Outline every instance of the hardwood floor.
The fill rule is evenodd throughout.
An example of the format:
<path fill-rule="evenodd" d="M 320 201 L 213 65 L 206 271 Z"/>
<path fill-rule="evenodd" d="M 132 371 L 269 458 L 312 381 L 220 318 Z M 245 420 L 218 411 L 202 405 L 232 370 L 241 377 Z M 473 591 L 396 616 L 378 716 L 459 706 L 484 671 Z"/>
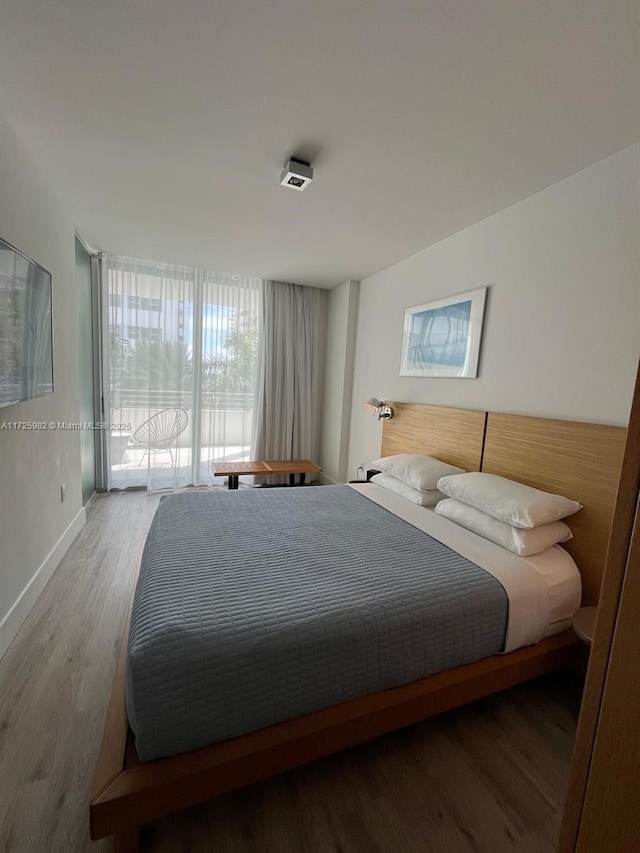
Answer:
<path fill-rule="evenodd" d="M 142 848 L 147 853 L 405 853 L 550 853 L 555 850 L 562 804 L 566 790 L 579 696 L 579 682 L 562 672 L 516 688 L 165 819 L 144 830 Z M 89 522 L 68 553 L 0 665 L 0 850 L 10 853 L 97 853 L 111 849 L 109 841 L 88 841 L 88 798 L 124 617 L 146 533 L 159 498 L 140 492 L 96 497 L 89 508 Z"/>

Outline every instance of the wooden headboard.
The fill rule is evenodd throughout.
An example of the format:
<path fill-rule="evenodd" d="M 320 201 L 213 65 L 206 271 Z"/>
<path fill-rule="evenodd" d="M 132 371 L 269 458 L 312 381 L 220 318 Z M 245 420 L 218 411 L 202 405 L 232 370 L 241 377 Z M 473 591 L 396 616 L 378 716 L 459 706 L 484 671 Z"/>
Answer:
<path fill-rule="evenodd" d="M 402 453 L 414 453 L 433 456 L 443 461 L 470 471 L 480 471 L 486 416 L 486 412 L 481 411 L 392 402 L 394 417 L 384 422 L 381 455 L 386 456 Z"/>
<path fill-rule="evenodd" d="M 540 489 L 564 495 L 583 504 L 584 509 L 566 520 L 575 537 L 564 546 L 573 556 L 580 570 L 583 584 L 583 604 L 596 605 L 599 594 L 627 430 L 622 427 L 488 412 L 484 451 L 481 470 L 524 483 Z"/>
<path fill-rule="evenodd" d="M 567 520 L 575 538 L 564 546 L 573 556 L 581 572 L 583 584 L 583 604 L 594 605 L 598 600 L 627 430 L 622 427 L 480 411 L 393 402 L 394 417 L 383 424 L 382 456 L 405 452 L 430 455 L 470 471 L 479 470 L 495 474 L 574 499 L 583 504 L 585 508 Z"/>

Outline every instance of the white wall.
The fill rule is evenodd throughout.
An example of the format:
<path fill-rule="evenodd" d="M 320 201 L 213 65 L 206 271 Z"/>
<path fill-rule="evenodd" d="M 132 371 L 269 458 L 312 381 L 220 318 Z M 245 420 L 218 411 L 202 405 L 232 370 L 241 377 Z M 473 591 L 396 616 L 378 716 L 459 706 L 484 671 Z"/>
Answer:
<path fill-rule="evenodd" d="M 347 479 L 348 443 L 349 438 L 357 316 L 358 292 L 358 281 L 348 281 L 328 292 L 327 317 L 324 371 L 324 384 L 321 421 L 320 462 L 323 472 L 323 482 L 343 482 Z"/>
<path fill-rule="evenodd" d="M 640 143 L 622 151 L 541 192 L 361 282 L 352 406 L 349 475 L 353 476 L 360 459 L 372 460 L 380 453 L 381 427 L 362 406 L 371 395 L 383 399 L 455 406 L 624 425 L 628 420 L 634 379 L 640 353 Z M 490 284 L 478 379 L 399 378 L 402 322 L 405 307 Z"/>
<path fill-rule="evenodd" d="M 81 497 L 80 460 L 80 437 L 77 432 L 31 431 L 12 431 L 0 429 L 0 657 L 85 519 Z M 0 409 L 0 424 L 16 421 L 39 422 L 76 421 L 78 417 L 78 326 L 75 293 L 75 254 L 73 225 L 9 127 L 0 119 L 0 236 L 50 271 L 53 285 L 54 394 L 45 398 Z M 60 484 L 67 483 L 67 497 L 63 504 L 60 499 Z"/>

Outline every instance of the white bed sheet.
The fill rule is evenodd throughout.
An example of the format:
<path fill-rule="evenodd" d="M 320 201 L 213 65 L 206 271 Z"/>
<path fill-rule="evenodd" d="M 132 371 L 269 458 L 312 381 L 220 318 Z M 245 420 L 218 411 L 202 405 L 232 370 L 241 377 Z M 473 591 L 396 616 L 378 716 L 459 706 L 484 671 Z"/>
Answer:
<path fill-rule="evenodd" d="M 509 613 L 505 641 L 504 654 L 538 641 L 569 626 L 571 614 L 581 605 L 581 579 L 576 564 L 568 553 L 557 544 L 541 554 L 525 558 L 518 556 L 424 507 L 419 506 L 370 482 L 365 484 L 349 484 L 353 489 L 454 550 L 495 577 L 505 589 L 509 599 Z"/>

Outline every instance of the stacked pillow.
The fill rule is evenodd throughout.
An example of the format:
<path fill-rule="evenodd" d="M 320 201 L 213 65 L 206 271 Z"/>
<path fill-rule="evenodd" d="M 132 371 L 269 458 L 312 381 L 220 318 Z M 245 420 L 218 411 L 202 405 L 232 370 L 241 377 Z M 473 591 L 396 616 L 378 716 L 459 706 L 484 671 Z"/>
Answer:
<path fill-rule="evenodd" d="M 452 476 L 444 476 L 437 481 L 437 488 L 448 497 L 436 505 L 435 511 L 441 515 L 520 556 L 531 556 L 572 538 L 571 530 L 561 519 L 573 514 L 582 508 L 581 504 L 562 496 L 549 493 L 495 475 L 478 472 L 473 472 Z"/>
<path fill-rule="evenodd" d="M 463 473 L 463 469 L 448 464 L 434 458 L 415 454 L 399 454 L 378 459 L 371 464 L 371 468 L 380 472 L 371 478 L 371 481 L 422 506 L 435 506 L 444 496 L 437 488 L 437 483 L 442 478 Z"/>
<path fill-rule="evenodd" d="M 444 497 L 443 493 L 436 489 L 426 491 L 413 489 L 404 482 L 389 475 L 381 472 L 375 475 L 371 479 L 372 482 L 409 500 L 422 506 L 429 507 L 435 507 Z"/>

